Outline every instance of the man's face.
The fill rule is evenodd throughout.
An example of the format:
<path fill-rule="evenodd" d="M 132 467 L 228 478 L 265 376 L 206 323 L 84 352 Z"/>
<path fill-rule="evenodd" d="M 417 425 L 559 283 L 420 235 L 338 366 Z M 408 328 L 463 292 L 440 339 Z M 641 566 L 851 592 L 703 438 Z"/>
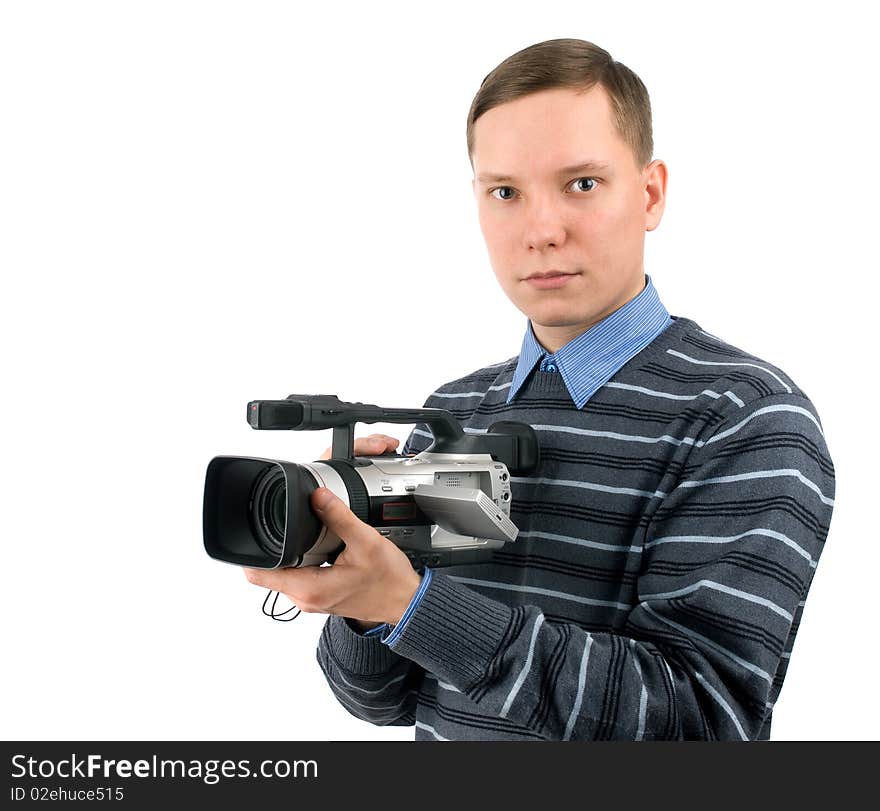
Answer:
<path fill-rule="evenodd" d="M 531 321 L 537 338 L 551 353 L 629 301 L 644 288 L 643 252 L 645 232 L 658 226 L 665 203 L 666 165 L 656 160 L 642 170 L 636 164 L 632 150 L 617 133 L 605 89 L 598 85 L 586 92 L 560 88 L 541 91 L 491 109 L 475 121 L 473 150 L 474 184 L 480 224 L 495 275 L 507 296 Z M 567 276 L 534 280 L 528 277 L 555 271 Z M 588 161 L 601 165 L 575 169 Z"/>

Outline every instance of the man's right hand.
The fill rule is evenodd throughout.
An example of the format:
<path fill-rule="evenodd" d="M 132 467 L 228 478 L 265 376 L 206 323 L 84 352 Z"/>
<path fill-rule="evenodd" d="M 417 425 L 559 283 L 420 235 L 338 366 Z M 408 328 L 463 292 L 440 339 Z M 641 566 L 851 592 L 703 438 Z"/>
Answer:
<path fill-rule="evenodd" d="M 368 456 L 394 452 L 400 441 L 396 438 L 380 434 L 374 434 L 364 438 L 355 439 L 353 452 L 355 456 Z M 384 624 L 377 622 L 366 622 L 348 618 L 348 622 L 361 633 Z M 319 458 L 323 460 L 331 458 L 332 448 L 327 448 Z"/>
<path fill-rule="evenodd" d="M 394 452 L 399 443 L 399 439 L 390 436 L 379 434 L 373 434 L 368 437 L 355 439 L 353 452 L 355 456 L 381 455 L 387 452 Z M 319 458 L 323 460 L 331 458 L 332 448 L 327 448 Z"/>

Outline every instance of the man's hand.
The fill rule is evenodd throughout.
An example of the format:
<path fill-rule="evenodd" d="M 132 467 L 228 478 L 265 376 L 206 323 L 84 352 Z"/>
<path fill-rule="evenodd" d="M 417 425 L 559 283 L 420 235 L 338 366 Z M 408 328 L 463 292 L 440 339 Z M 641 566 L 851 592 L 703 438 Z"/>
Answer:
<path fill-rule="evenodd" d="M 398 439 L 390 436 L 379 434 L 373 434 L 366 438 L 355 439 L 353 452 L 355 456 L 359 456 L 380 455 L 386 452 L 393 452 L 399 443 Z M 331 458 L 332 449 L 328 447 L 319 458 L 323 460 Z"/>
<path fill-rule="evenodd" d="M 321 487 L 311 494 L 311 506 L 322 522 L 345 542 L 345 547 L 332 566 L 291 568 L 270 570 L 244 569 L 249 582 L 286 594 L 301 611 L 308 613 L 329 613 L 367 622 L 358 624 L 361 629 L 384 623 L 397 624 L 420 586 L 421 577 L 414 571 L 408 558 L 396 545 L 356 517 L 349 508 L 328 489 Z M 354 455 L 376 455 L 395 448 L 398 440 L 392 437 L 375 435 L 355 442 Z M 329 450 L 320 458 L 330 458 Z"/>

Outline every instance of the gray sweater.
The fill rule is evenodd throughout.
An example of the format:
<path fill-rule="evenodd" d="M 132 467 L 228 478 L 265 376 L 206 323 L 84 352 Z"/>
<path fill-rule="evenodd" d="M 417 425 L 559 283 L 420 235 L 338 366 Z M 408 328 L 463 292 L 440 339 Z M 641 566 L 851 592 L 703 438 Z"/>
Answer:
<path fill-rule="evenodd" d="M 351 713 L 374 724 L 415 725 L 415 739 L 454 740 L 766 739 L 833 508 L 834 470 L 817 413 L 803 391 L 780 369 L 706 333 L 694 321 L 679 317 L 577 410 L 559 374 L 534 370 L 509 406 L 506 401 L 517 358 L 472 373 L 440 387 L 424 404 L 450 410 L 468 432 L 484 432 L 496 420 L 514 420 L 532 424 L 541 442 L 541 468 L 531 477 L 513 477 L 511 517 L 521 531 L 516 541 L 495 552 L 490 563 L 437 569 L 417 608 L 391 646 L 355 632 L 343 617 L 329 616 L 318 644 L 317 659 L 337 700 Z M 411 433 L 403 452 L 419 452 L 432 443 L 425 425 Z"/>

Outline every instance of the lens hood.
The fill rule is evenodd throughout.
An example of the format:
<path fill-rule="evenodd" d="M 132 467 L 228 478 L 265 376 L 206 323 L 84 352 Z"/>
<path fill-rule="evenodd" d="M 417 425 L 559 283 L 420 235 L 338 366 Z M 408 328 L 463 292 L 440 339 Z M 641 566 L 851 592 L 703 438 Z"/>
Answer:
<path fill-rule="evenodd" d="M 310 495 L 320 485 L 308 469 L 296 463 L 253 457 L 219 456 L 211 459 L 206 472 L 203 509 L 203 534 L 205 550 L 212 558 L 242 566 L 267 569 L 299 565 L 306 553 L 315 545 L 324 526 L 311 510 Z"/>

